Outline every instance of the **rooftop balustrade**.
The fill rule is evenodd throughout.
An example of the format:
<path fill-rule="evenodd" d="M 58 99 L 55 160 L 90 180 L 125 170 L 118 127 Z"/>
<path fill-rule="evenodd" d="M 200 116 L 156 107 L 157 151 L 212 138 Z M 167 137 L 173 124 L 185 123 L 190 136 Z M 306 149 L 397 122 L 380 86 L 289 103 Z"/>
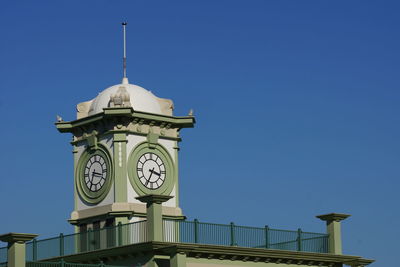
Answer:
<path fill-rule="evenodd" d="M 173 220 L 163 219 L 163 241 L 173 243 L 188 243 L 255 248 L 296 251 L 300 251 L 322 253 L 328 253 L 328 235 L 319 233 L 304 232 L 299 229 L 296 231 L 273 229 L 266 226 L 260 228 L 256 227 L 240 226 L 233 224 L 217 224 L 200 222 L 197 220 L 192 221 L 180 220 Z M 55 257 L 71 255 L 84 252 L 146 242 L 150 241 L 147 233 L 147 220 L 126 224 L 120 224 L 116 226 L 74 234 L 66 235 L 61 234 L 57 237 L 39 240 L 34 239 L 33 241 L 26 243 L 26 261 L 36 261 Z M 7 247 L 0 248 L 0 263 L 7 261 Z"/>

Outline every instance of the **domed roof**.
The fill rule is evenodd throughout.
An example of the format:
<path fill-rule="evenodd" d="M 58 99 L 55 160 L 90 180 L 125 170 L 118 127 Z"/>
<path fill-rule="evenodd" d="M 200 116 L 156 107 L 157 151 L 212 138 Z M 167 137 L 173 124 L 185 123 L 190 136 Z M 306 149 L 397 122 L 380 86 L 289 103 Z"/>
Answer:
<path fill-rule="evenodd" d="M 173 105 L 172 101 L 168 99 L 159 98 L 149 91 L 137 85 L 129 84 L 127 78 L 123 78 L 122 83 L 110 87 L 100 92 L 97 97 L 90 101 L 77 104 L 78 118 L 92 115 L 103 112 L 103 108 L 118 106 L 129 106 L 138 111 L 166 115 L 172 115 Z"/>

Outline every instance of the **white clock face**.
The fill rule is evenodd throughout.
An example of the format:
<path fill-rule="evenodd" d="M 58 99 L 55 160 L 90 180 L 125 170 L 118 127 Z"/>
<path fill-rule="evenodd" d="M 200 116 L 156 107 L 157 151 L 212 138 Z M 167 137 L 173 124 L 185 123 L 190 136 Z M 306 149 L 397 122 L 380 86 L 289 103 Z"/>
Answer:
<path fill-rule="evenodd" d="M 162 161 L 160 157 L 153 153 L 144 153 L 139 159 L 137 163 L 137 174 L 140 181 L 146 188 L 151 189 L 157 189 L 162 186 L 166 178 L 166 171 L 164 162 Z"/>
<path fill-rule="evenodd" d="M 84 180 L 87 188 L 92 192 L 96 192 L 100 190 L 104 185 L 106 181 L 107 177 L 107 166 L 105 161 L 103 157 L 99 155 L 92 155 L 94 156 L 90 157 L 86 164 L 84 172 Z"/>

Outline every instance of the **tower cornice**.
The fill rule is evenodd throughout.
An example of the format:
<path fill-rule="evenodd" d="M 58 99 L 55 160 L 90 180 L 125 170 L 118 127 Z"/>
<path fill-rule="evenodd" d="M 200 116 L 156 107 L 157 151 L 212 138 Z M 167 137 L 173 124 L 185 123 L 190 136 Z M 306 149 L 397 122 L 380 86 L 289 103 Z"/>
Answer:
<path fill-rule="evenodd" d="M 182 129 L 183 128 L 193 128 L 195 123 L 195 116 L 170 116 L 137 111 L 132 108 L 121 108 L 117 107 L 115 108 L 104 108 L 102 113 L 100 113 L 83 118 L 71 121 L 63 121 L 55 123 L 57 130 L 62 133 L 69 132 L 73 132 L 74 129 L 96 123 L 107 119 L 120 118 L 126 118 L 135 121 L 143 123 L 157 125 L 170 124 L 170 127 Z"/>

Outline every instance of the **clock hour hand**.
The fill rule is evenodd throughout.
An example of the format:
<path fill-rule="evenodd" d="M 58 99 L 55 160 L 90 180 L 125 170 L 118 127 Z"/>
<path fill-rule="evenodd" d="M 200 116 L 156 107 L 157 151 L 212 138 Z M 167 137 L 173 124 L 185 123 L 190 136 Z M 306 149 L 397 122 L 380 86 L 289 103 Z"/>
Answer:
<path fill-rule="evenodd" d="M 98 173 L 94 171 L 92 172 L 92 176 L 97 176 L 98 177 L 103 175 L 100 173 Z"/>
<path fill-rule="evenodd" d="M 149 169 L 149 170 L 153 175 L 153 173 L 157 175 L 158 176 L 162 175 L 161 174 L 155 171 L 154 172 L 154 167 L 153 169 Z"/>

